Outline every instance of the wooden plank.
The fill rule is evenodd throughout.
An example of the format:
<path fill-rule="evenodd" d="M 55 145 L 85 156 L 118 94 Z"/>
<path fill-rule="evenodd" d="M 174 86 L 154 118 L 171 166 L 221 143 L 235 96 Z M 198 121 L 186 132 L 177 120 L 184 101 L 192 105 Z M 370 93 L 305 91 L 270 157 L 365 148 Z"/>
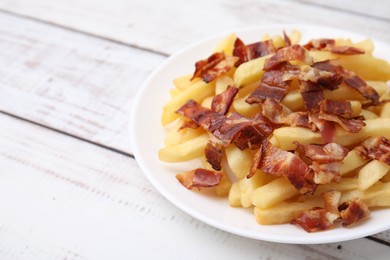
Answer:
<path fill-rule="evenodd" d="M 293 245 L 269 243 L 240 237 L 218 230 L 196 220 L 177 209 L 162 197 L 148 182 L 133 159 L 23 121 L 0 114 L 0 164 L 3 168 L 0 172 L 0 245 L 0 259 L 169 259 L 202 259 L 206 256 L 213 256 L 213 259 L 241 259 L 244 254 L 246 259 L 272 258 L 279 259 L 291 258 L 296 259 L 382 259 L 388 256 L 388 247 L 363 238 L 347 242 L 322 245 Z"/>
<path fill-rule="evenodd" d="M 101 39 L 89 36 L 8 14 L 0 13 L 0 110 L 34 121 L 73 135 L 126 152 L 131 152 L 130 143 L 128 136 L 129 127 L 128 123 L 133 98 L 146 77 L 165 57 Z"/>
<path fill-rule="evenodd" d="M 117 0 L 114 5 L 111 0 L 70 0 L 66 1 L 56 0 L 47 1 L 43 0 L 2 0 L 0 4 L 1 9 L 77 30 L 163 53 L 170 54 L 187 45 L 204 37 L 236 28 L 261 24 L 262 25 L 273 23 L 296 23 L 326 25 L 361 33 L 385 41 L 390 41 L 390 22 L 361 16 L 354 13 L 340 11 L 295 1 L 276 0 L 250 1 L 238 1 L 212 0 L 189 1 L 173 0 L 161 1 Z M 385 1 L 381 1 L 384 10 L 388 10 Z M 354 5 L 354 1 L 348 0 L 345 5 Z"/>
<path fill-rule="evenodd" d="M 343 1 L 331 0 L 299 0 L 302 2 L 313 4 L 333 9 L 338 9 L 343 10 L 347 12 L 354 12 L 358 14 L 367 15 L 381 19 L 390 21 L 389 13 L 390 11 L 390 6 L 387 0 L 368 1 L 366 0 Z"/>

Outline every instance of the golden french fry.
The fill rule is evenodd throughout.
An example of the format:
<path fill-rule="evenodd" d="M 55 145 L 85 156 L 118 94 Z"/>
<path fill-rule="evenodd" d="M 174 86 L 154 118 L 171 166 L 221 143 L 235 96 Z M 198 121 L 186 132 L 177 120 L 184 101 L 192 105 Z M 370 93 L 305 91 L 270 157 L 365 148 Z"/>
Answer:
<path fill-rule="evenodd" d="M 249 207 L 253 205 L 252 200 L 252 195 L 254 191 L 256 189 L 264 184 L 264 173 L 260 171 L 256 171 L 256 173 L 250 178 L 244 178 L 239 181 L 239 185 L 241 194 L 240 198 L 241 202 L 241 205 L 245 208 Z"/>
<path fill-rule="evenodd" d="M 366 120 L 378 118 L 378 115 L 371 111 L 364 109 L 362 109 L 360 115 L 364 117 Z"/>
<path fill-rule="evenodd" d="M 181 119 L 179 119 L 172 124 L 174 124 L 169 130 L 166 136 L 165 141 L 165 146 L 167 147 L 180 144 L 181 143 L 185 142 L 205 133 L 204 129 L 200 127 L 195 129 L 191 128 L 186 128 L 179 130 L 185 121 Z"/>
<path fill-rule="evenodd" d="M 282 202 L 272 207 L 264 209 L 257 207 L 254 208 L 254 212 L 256 220 L 259 224 L 265 225 L 269 225 L 290 223 L 294 219 L 298 217 L 304 211 L 314 207 L 319 207 L 323 206 L 322 199 L 311 199 L 303 202 Z"/>
<path fill-rule="evenodd" d="M 234 76 L 234 81 L 236 86 L 239 87 L 255 82 L 260 80 L 263 74 L 263 69 L 266 59 L 267 59 L 272 55 L 267 55 L 247 62 L 240 65 L 236 70 Z"/>
<path fill-rule="evenodd" d="M 390 102 L 385 104 L 382 107 L 380 115 L 381 118 L 390 118 Z"/>
<path fill-rule="evenodd" d="M 228 178 L 227 178 L 225 174 L 224 174 L 221 180 L 220 184 L 215 187 L 214 187 L 216 195 L 221 197 L 225 197 L 229 195 L 230 187 L 231 189 L 232 184 Z"/>
<path fill-rule="evenodd" d="M 174 97 L 165 105 L 163 109 L 162 120 L 162 125 L 165 126 L 173 121 L 180 116 L 174 112 L 186 103 L 189 99 L 193 99 L 198 102 L 201 102 L 204 98 L 213 94 L 215 90 L 215 85 L 214 81 L 207 83 L 199 80 L 195 82 L 188 87 L 179 94 Z"/>
<path fill-rule="evenodd" d="M 263 209 L 271 207 L 287 199 L 299 194 L 296 188 L 291 184 L 287 178 L 281 177 L 274 180 L 269 183 L 258 188 L 252 193 L 252 202 L 257 208 Z"/>
<path fill-rule="evenodd" d="M 378 136 L 383 136 L 390 139 L 390 118 L 376 118 L 374 119 L 366 120 L 366 126 L 362 128 L 359 132 L 355 133 L 351 133 L 339 127 L 336 130 L 336 135 L 335 142 L 345 146 L 356 144 L 360 142 L 369 137 Z M 282 149 L 287 150 L 293 150 L 297 147 L 292 142 L 297 141 L 302 144 L 309 144 L 313 143 L 317 144 L 321 144 L 323 143 L 321 135 L 317 132 L 313 132 L 308 129 L 300 127 L 279 127 L 281 128 L 275 129 L 273 133 L 280 145 Z"/>
<path fill-rule="evenodd" d="M 219 94 L 223 92 L 227 89 L 228 86 L 233 86 L 234 84 L 234 82 L 232 78 L 226 75 L 225 75 L 217 78 L 216 81 L 215 94 Z"/>
<path fill-rule="evenodd" d="M 359 171 L 358 180 L 359 188 L 360 190 L 364 190 L 368 188 L 374 184 L 379 180 L 390 170 L 390 166 L 383 162 L 377 160 L 373 160 L 367 164 Z"/>
<path fill-rule="evenodd" d="M 390 207 L 390 182 L 386 183 L 378 182 L 373 185 L 367 189 L 363 190 L 352 190 L 341 194 L 340 204 L 358 198 L 362 199 L 365 204 L 369 207 Z"/>
<path fill-rule="evenodd" d="M 222 51 L 227 55 L 233 55 L 233 50 L 235 41 L 237 37 L 236 38 L 236 34 L 232 33 L 233 34 L 228 35 L 225 39 L 221 41 L 215 50 L 215 52 L 222 52 Z"/>
<path fill-rule="evenodd" d="M 235 207 L 242 207 L 241 202 L 241 193 L 240 189 L 239 184 L 238 182 L 234 183 L 233 183 L 230 189 L 228 199 L 230 206 Z"/>
<path fill-rule="evenodd" d="M 191 82 L 192 75 L 185 75 L 174 79 L 173 82 L 176 88 L 182 90 L 186 89 L 188 87 L 193 83 L 196 81 L 201 80 L 199 79 L 195 79 L 192 81 Z"/>
<path fill-rule="evenodd" d="M 235 146 L 230 146 L 225 149 L 225 151 L 227 162 L 230 168 L 234 174 L 238 179 L 242 179 L 246 177 L 249 172 L 252 162 L 252 155 L 248 149 L 246 150 L 241 151 L 240 149 Z"/>
<path fill-rule="evenodd" d="M 203 134 L 185 142 L 175 145 L 163 148 L 159 150 L 159 160 L 166 162 L 179 162 L 186 161 L 200 157 L 203 153 L 209 139 L 208 134 Z"/>
<path fill-rule="evenodd" d="M 252 117 L 256 115 L 256 114 L 260 112 L 260 106 L 259 106 L 256 104 L 249 104 L 245 101 L 247 97 L 243 97 L 245 98 L 241 98 L 235 99 L 232 105 L 233 109 L 240 114 L 246 117 Z"/>
<path fill-rule="evenodd" d="M 281 102 L 283 105 L 287 106 L 290 110 L 295 111 L 296 111 L 300 110 L 304 108 L 304 104 L 303 99 L 301 93 L 297 90 L 293 90 L 288 93 Z"/>
<path fill-rule="evenodd" d="M 340 174 L 343 175 L 352 171 L 358 168 L 366 163 L 367 161 L 362 159 L 362 157 L 354 150 L 352 150 L 348 152 L 347 156 L 343 159 L 341 168 L 340 169 Z"/>

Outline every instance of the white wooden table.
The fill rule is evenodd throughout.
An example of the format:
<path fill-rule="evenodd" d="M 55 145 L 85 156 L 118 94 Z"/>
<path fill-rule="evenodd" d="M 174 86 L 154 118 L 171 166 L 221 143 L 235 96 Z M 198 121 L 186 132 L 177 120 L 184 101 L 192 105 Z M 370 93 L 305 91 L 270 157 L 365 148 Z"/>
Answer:
<path fill-rule="evenodd" d="M 172 0 L 160 1 L 142 0 L 0 0 L 0 259 L 268 259 L 386 259 L 390 252 L 390 231 L 351 241 L 324 245 L 288 245 L 253 240 L 233 235 L 206 225 L 182 212 L 162 197 L 146 179 L 133 158 L 129 140 L 128 123 L 133 99 L 141 84 L 151 71 L 171 54 L 190 43 L 207 36 L 245 26 L 274 23 L 293 22 L 333 26 L 359 33 L 390 43 L 390 1 L 366 1 L 306 0 L 298 1 L 276 0 L 255 1 L 213 0 L 192 1 Z"/>

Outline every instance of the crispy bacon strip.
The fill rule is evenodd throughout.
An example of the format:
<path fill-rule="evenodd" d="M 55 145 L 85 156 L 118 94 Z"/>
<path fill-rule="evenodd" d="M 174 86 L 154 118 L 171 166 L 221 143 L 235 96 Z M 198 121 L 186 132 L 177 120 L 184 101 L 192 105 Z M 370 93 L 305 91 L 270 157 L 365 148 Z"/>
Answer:
<path fill-rule="evenodd" d="M 226 56 L 224 52 L 214 53 L 205 60 L 201 60 L 195 63 L 195 71 L 191 80 L 198 77 L 201 78 L 204 82 L 209 83 L 220 75 L 229 71 L 234 65 L 238 59 L 238 58 L 230 56 Z"/>
<path fill-rule="evenodd" d="M 308 51 L 301 46 L 297 44 L 294 45 L 282 48 L 276 51 L 276 52 L 272 57 L 267 60 L 265 64 L 263 69 L 266 71 L 275 69 L 282 64 L 289 61 L 298 60 L 303 62 L 307 64 L 311 64 L 312 63 L 312 59 Z"/>
<path fill-rule="evenodd" d="M 238 88 L 234 86 L 229 86 L 225 91 L 215 96 L 212 101 L 211 108 L 214 111 L 221 114 L 226 114 L 231 106 L 232 102 L 233 102 L 234 98 L 238 92 Z"/>
<path fill-rule="evenodd" d="M 264 99 L 269 98 L 271 98 L 280 101 L 284 98 L 288 91 L 287 89 L 273 86 L 269 85 L 265 83 L 260 83 L 260 85 L 255 91 L 251 93 L 245 101 L 249 104 L 260 103 L 262 103 Z"/>
<path fill-rule="evenodd" d="M 390 140 L 382 136 L 383 137 L 373 137 L 369 138 L 364 141 L 358 146 L 355 149 L 358 154 L 364 159 L 373 159 L 381 161 L 389 165 L 390 165 Z"/>
<path fill-rule="evenodd" d="M 303 46 L 308 50 L 314 50 L 329 51 L 337 54 L 348 55 L 352 55 L 363 54 L 366 52 L 362 49 L 351 46 L 337 46 L 335 45 L 336 43 L 334 39 L 315 39 L 313 40 L 312 40 Z"/>
<path fill-rule="evenodd" d="M 223 151 L 222 150 L 222 146 L 217 144 L 214 144 L 210 142 L 206 145 L 205 151 L 205 155 L 207 162 L 211 165 L 214 170 L 219 171 L 221 170 L 222 166 L 221 162 L 222 162 Z"/>
<path fill-rule="evenodd" d="M 345 83 L 350 87 L 358 91 L 363 96 L 371 101 L 370 105 L 379 105 L 379 95 L 374 88 L 368 86 L 366 82 L 359 77 L 353 72 L 342 68 L 341 66 L 337 66 L 333 64 L 328 60 L 319 62 L 313 64 L 313 67 L 340 75 L 343 77 Z"/>
<path fill-rule="evenodd" d="M 303 194 L 313 194 L 317 186 L 313 180 L 314 176 L 313 174 L 313 170 L 304 163 L 299 157 L 292 153 L 287 151 L 282 150 L 274 146 L 265 138 L 262 145 L 261 160 L 259 164 L 259 168 L 264 172 L 270 174 L 278 176 L 286 176 L 294 187 L 298 190 Z"/>
<path fill-rule="evenodd" d="M 334 123 L 334 122 L 324 120 L 319 118 L 318 115 L 319 114 L 313 114 L 313 113 L 309 115 L 309 122 L 312 122 L 319 130 L 321 134 L 323 142 L 326 143 L 330 143 L 334 142 L 335 137 L 336 133 L 336 129 Z"/>
<path fill-rule="evenodd" d="M 340 169 L 343 163 L 339 162 L 333 162 L 321 164 L 317 162 L 314 161 L 312 165 L 310 166 L 314 171 L 314 182 L 317 184 L 325 184 L 333 182 L 337 183 L 341 181 Z"/>
<path fill-rule="evenodd" d="M 191 171 L 189 171 L 182 173 L 176 175 L 177 180 L 185 187 L 188 189 L 196 188 L 211 187 L 217 186 L 220 182 L 222 177 L 223 176 L 221 172 L 218 172 L 200 168 L 198 168 Z"/>
<path fill-rule="evenodd" d="M 315 145 L 313 144 L 303 145 L 295 141 L 294 144 L 298 146 L 296 150 L 300 153 L 299 154 L 308 158 L 312 161 L 323 164 L 325 163 L 338 162 L 342 161 L 348 153 L 348 149 L 336 143 L 330 143 L 323 145 Z"/>
<path fill-rule="evenodd" d="M 334 223 L 334 221 L 338 219 L 340 215 L 337 208 L 341 194 L 340 192 L 336 191 L 331 191 L 323 194 L 323 198 L 325 203 L 325 208 L 317 207 L 304 211 L 300 216 L 294 219 L 291 223 L 293 224 L 300 225 L 303 229 L 309 233 L 319 231 L 326 230 L 332 227 Z"/>
<path fill-rule="evenodd" d="M 287 32 L 283 31 L 283 35 L 285 43 L 286 48 L 287 47 L 293 45 L 291 44 L 291 40 L 290 37 L 285 33 Z"/>
<path fill-rule="evenodd" d="M 345 227 L 357 222 L 358 221 L 369 216 L 370 214 L 369 208 L 367 206 L 361 199 L 356 199 L 356 200 L 348 202 L 341 204 L 338 208 L 340 212 L 340 215 L 343 221 L 342 224 Z"/>
<path fill-rule="evenodd" d="M 325 99 L 319 102 L 320 111 L 324 113 L 331 114 L 338 116 L 345 117 L 343 118 L 348 118 L 352 117 L 353 110 L 352 109 L 351 103 L 348 101 L 340 101 Z"/>
<path fill-rule="evenodd" d="M 234 44 L 233 55 L 234 56 L 238 58 L 238 60 L 235 64 L 236 68 L 237 67 L 243 63 L 261 57 L 265 56 L 269 54 L 275 53 L 275 48 L 272 40 L 268 40 L 254 43 L 247 45 L 245 45 L 243 41 L 241 39 L 237 38 Z"/>
<path fill-rule="evenodd" d="M 362 127 L 366 125 L 362 118 L 349 118 L 351 119 L 341 117 L 336 115 L 328 114 L 324 113 L 320 113 L 318 116 L 320 120 L 321 119 L 329 121 L 334 122 L 340 125 L 341 127 L 350 132 L 355 133 L 360 131 Z"/>

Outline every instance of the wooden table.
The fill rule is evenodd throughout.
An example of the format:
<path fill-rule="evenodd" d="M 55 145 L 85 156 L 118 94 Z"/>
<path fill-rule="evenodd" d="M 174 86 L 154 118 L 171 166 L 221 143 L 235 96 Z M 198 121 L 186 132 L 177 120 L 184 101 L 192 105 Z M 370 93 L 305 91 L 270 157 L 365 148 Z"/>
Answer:
<path fill-rule="evenodd" d="M 144 176 L 133 157 L 129 139 L 129 117 L 134 96 L 149 73 L 173 53 L 192 42 L 217 33 L 251 25 L 292 22 L 333 26 L 363 34 L 390 43 L 390 5 L 388 1 L 284 0 L 247 1 L 221 0 L 186 1 L 174 0 L 159 1 L 143 0 L 0 0 L 0 7 L 0 219 L 0 259 L 251 259 L 326 259 L 330 258 L 355 259 L 385 259 L 390 251 L 390 232 L 386 231 L 372 236 L 346 242 L 318 245 L 289 245 L 252 240 L 227 233 L 209 226 L 183 213 L 160 195 Z"/>

